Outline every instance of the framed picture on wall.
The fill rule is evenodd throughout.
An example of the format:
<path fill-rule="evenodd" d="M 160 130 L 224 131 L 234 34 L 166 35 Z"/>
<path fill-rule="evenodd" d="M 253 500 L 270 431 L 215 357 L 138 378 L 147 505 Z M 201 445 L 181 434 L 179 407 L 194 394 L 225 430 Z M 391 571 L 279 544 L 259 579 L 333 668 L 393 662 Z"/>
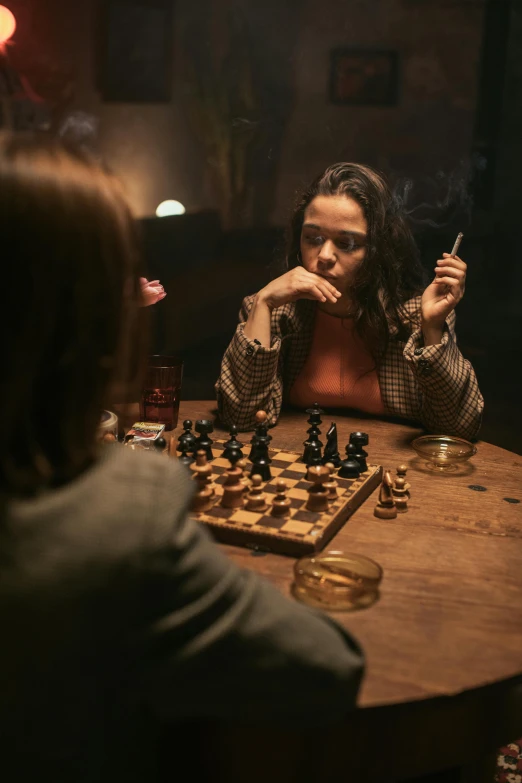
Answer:
<path fill-rule="evenodd" d="M 98 86 L 103 100 L 109 102 L 167 102 L 171 100 L 172 84 L 173 0 L 101 0 L 100 9 L 98 75 Z"/>
<path fill-rule="evenodd" d="M 396 105 L 398 100 L 399 60 L 397 52 L 384 50 L 364 50 L 348 48 L 338 48 L 331 51 L 330 84 L 330 101 L 336 104 L 387 106 Z"/>

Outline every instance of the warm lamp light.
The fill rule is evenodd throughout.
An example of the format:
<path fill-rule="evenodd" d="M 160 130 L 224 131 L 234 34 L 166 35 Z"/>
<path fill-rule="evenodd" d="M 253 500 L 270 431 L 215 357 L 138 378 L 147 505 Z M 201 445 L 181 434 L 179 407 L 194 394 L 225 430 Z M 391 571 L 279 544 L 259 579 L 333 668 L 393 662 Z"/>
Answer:
<path fill-rule="evenodd" d="M 0 46 L 10 39 L 16 30 L 16 21 L 12 12 L 4 6 L 0 5 Z"/>
<path fill-rule="evenodd" d="M 158 217 L 162 217 L 174 215 L 180 215 L 185 214 L 186 210 L 183 204 L 176 200 L 166 200 L 161 203 L 156 210 L 156 214 Z"/>

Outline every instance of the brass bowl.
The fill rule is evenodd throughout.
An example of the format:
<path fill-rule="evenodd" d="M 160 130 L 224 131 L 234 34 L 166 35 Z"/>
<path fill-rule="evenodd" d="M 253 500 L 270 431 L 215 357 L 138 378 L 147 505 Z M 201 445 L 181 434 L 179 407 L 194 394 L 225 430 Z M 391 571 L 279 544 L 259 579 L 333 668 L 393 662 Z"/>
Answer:
<path fill-rule="evenodd" d="M 374 603 L 378 596 L 378 588 L 382 578 L 382 569 L 380 565 L 365 556 L 337 551 L 329 551 L 304 557 L 294 564 L 294 578 L 293 593 L 295 597 L 307 604 L 332 611 L 343 611 L 364 608 Z"/>
<path fill-rule="evenodd" d="M 455 470 L 458 465 L 468 460 L 477 453 L 477 448 L 469 442 L 463 439 L 454 436 L 434 435 L 426 435 L 415 439 L 411 444 L 418 456 L 427 460 L 427 465 L 430 469 L 440 471 L 450 471 Z"/>

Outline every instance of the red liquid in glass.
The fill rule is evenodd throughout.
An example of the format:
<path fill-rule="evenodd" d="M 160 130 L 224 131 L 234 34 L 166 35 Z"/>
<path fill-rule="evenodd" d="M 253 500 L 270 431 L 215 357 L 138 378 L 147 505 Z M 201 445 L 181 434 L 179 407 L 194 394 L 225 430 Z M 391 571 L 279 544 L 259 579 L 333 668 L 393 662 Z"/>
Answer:
<path fill-rule="evenodd" d="M 140 405 L 140 418 L 144 421 L 159 423 L 164 424 L 166 430 L 173 430 L 177 425 L 179 412 L 180 394 L 180 389 L 143 389 Z"/>

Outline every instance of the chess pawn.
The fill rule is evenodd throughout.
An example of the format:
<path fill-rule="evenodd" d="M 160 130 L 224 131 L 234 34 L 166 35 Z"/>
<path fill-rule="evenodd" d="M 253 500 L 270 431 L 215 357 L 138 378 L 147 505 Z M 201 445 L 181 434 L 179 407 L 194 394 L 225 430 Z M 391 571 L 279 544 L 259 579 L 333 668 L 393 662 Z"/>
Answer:
<path fill-rule="evenodd" d="M 273 516 L 280 517 L 287 516 L 290 512 L 291 503 L 290 499 L 286 497 L 287 484 L 284 480 L 280 479 L 275 482 L 276 495 L 272 503 L 271 513 Z"/>
<path fill-rule="evenodd" d="M 183 423 L 183 431 L 179 437 L 176 450 L 179 452 L 192 453 L 195 449 L 197 439 L 192 430 L 192 421 L 187 419 Z"/>
<path fill-rule="evenodd" d="M 179 462 L 185 466 L 190 467 L 194 462 L 194 457 L 187 453 L 185 444 L 183 444 L 183 449 L 179 457 Z"/>
<path fill-rule="evenodd" d="M 246 510 L 254 512 L 263 512 L 267 510 L 266 496 L 262 488 L 262 479 L 259 474 L 255 474 L 252 478 L 252 485 L 246 497 Z"/>
<path fill-rule="evenodd" d="M 328 491 L 324 486 L 324 481 L 328 482 L 330 475 L 330 470 L 325 466 L 319 465 L 315 465 L 310 467 L 307 473 L 307 480 L 313 482 L 308 489 L 309 496 L 306 505 L 307 510 L 315 512 L 323 512 L 328 510 Z"/>
<path fill-rule="evenodd" d="M 191 503 L 191 510 L 196 513 L 199 513 L 207 511 L 212 507 L 214 498 L 212 490 L 207 486 L 202 485 L 198 482 L 198 490 L 194 496 Z"/>
<path fill-rule="evenodd" d="M 354 454 L 357 450 L 355 444 L 349 443 L 346 447 L 346 459 L 341 461 L 337 476 L 340 478 L 359 478 L 361 470 L 359 462 L 355 459 Z"/>
<path fill-rule="evenodd" d="M 197 481 L 200 488 L 206 487 L 211 490 L 213 496 L 215 492 L 215 486 L 212 480 L 212 466 L 208 463 L 206 453 L 202 450 L 198 450 L 196 454 L 196 463 L 190 465 L 194 480 Z"/>
<path fill-rule="evenodd" d="M 161 437 L 156 438 L 153 442 L 154 449 L 157 450 L 158 453 L 162 453 L 166 450 L 167 446 L 167 442 L 166 442 L 165 438 Z"/>
<path fill-rule="evenodd" d="M 392 519 L 397 517 L 397 510 L 394 501 L 392 490 L 393 484 L 390 473 L 386 470 L 381 485 L 379 495 L 379 501 L 375 507 L 374 512 L 375 516 L 382 519 Z"/>
<path fill-rule="evenodd" d="M 246 492 L 250 489 L 251 483 L 248 474 L 248 466 L 246 458 L 241 458 L 236 464 L 242 471 L 243 475 L 240 482 L 244 485 L 244 491 Z"/>
<path fill-rule="evenodd" d="M 268 417 L 265 411 L 258 411 L 255 416 L 256 423 L 255 432 L 250 442 L 251 444 L 251 450 L 248 458 L 252 464 L 255 460 L 257 455 L 257 448 L 260 440 L 268 446 L 272 439 L 272 436 L 268 434 Z"/>
<path fill-rule="evenodd" d="M 392 493 L 396 508 L 398 513 L 405 513 L 408 509 L 408 500 L 407 491 L 405 487 L 406 482 L 404 478 L 399 476 L 395 480 Z"/>
<path fill-rule="evenodd" d="M 328 494 L 328 500 L 331 502 L 338 498 L 338 482 L 334 479 L 335 471 L 335 467 L 333 463 L 329 462 L 324 465 L 329 471 L 329 476 L 327 480 L 323 482 L 323 487 L 327 490 Z"/>
<path fill-rule="evenodd" d="M 240 461 L 242 457 L 242 453 L 240 449 L 234 446 L 230 446 L 226 451 L 226 456 L 224 451 L 222 456 L 228 460 L 231 466 L 231 467 L 235 467 L 236 463 Z"/>
<path fill-rule="evenodd" d="M 361 432 L 352 432 L 349 439 L 349 443 L 354 445 L 356 448 L 353 454 L 353 458 L 356 459 L 359 464 L 361 473 L 366 472 L 367 470 L 367 465 L 366 458 L 368 457 L 368 453 L 364 450 L 363 446 L 368 445 L 369 439 L 368 434 Z"/>
<path fill-rule="evenodd" d="M 226 469 L 226 478 L 223 487 L 223 495 L 221 501 L 221 506 L 228 509 L 241 508 L 244 504 L 244 485 L 241 481 L 243 474 L 241 468 L 237 466 Z"/>
<path fill-rule="evenodd" d="M 399 465 L 396 469 L 397 477 L 403 478 L 405 482 L 404 488 L 405 488 L 408 500 L 410 497 L 410 491 L 411 485 L 407 482 L 406 478 L 407 470 L 407 466 L 403 465 Z"/>
<path fill-rule="evenodd" d="M 243 444 L 237 440 L 237 426 L 233 425 L 230 428 L 230 439 L 224 445 L 223 450 L 222 457 L 229 460 L 229 450 L 238 450 L 240 455 L 239 459 L 243 458 L 243 454 L 241 451 Z"/>
<path fill-rule="evenodd" d="M 203 419 L 204 420 L 196 420 L 195 429 L 199 436 L 195 439 L 194 450 L 197 451 L 201 449 L 205 451 L 208 461 L 212 461 L 214 457 L 211 447 L 213 442 L 209 435 L 209 434 L 213 432 L 213 425 L 212 421 Z"/>

